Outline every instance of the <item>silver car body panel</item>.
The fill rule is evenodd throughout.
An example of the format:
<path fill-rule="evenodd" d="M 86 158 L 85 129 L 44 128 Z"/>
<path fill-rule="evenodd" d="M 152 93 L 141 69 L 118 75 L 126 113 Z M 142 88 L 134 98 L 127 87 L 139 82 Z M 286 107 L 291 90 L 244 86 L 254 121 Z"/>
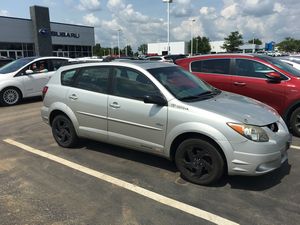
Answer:
<path fill-rule="evenodd" d="M 64 112 L 72 121 L 78 136 L 89 138 L 160 155 L 171 159 L 172 144 L 178 136 L 189 133 L 202 135 L 214 141 L 223 153 L 226 159 L 229 175 L 257 175 L 269 172 L 279 167 L 287 158 L 287 151 L 291 138 L 285 123 L 275 110 L 255 100 L 242 96 L 225 92 L 212 98 L 195 102 L 183 102 L 178 100 L 146 70 L 150 68 L 173 66 L 165 63 L 146 63 L 136 64 L 120 62 L 112 62 L 110 63 L 100 63 L 96 65 L 124 66 L 138 70 L 144 74 L 157 86 L 168 102 L 168 106 L 160 106 L 152 104 L 147 104 L 142 101 L 92 92 L 60 85 L 60 71 L 82 67 L 94 66 L 97 64 L 90 64 L 66 66 L 58 70 L 48 84 L 49 88 L 41 111 L 43 120 L 49 123 L 49 118 L 54 109 Z M 226 123 L 234 123 L 249 124 L 262 127 L 269 136 L 269 142 L 254 142 L 237 133 Z M 266 125 L 276 123 L 279 131 L 273 132 Z M 70 98 L 74 93 L 77 99 Z M 92 102 L 91 99 L 98 99 Z"/>

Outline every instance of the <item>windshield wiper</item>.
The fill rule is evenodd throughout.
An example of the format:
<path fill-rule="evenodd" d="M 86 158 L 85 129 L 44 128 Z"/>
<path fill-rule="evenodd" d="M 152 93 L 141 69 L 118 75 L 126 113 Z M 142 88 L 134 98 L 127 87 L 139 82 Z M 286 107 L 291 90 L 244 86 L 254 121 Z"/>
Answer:
<path fill-rule="evenodd" d="M 217 93 L 214 92 L 212 91 L 205 91 L 196 95 L 188 96 L 178 99 L 182 101 L 186 101 L 202 98 L 204 96 L 211 96 Z"/>

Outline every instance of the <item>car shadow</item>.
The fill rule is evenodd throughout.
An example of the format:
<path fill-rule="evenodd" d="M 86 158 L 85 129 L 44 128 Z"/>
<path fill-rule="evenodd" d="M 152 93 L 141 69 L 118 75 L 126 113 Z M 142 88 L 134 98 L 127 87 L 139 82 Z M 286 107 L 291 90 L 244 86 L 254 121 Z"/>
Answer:
<path fill-rule="evenodd" d="M 126 148 L 95 141 L 87 140 L 82 139 L 79 147 L 83 147 L 91 151 L 99 152 L 135 162 L 142 163 L 154 167 L 169 171 L 173 173 L 178 172 L 178 170 L 173 162 L 167 159 L 158 156 L 143 152 L 132 150 Z M 223 176 L 220 181 L 215 184 L 208 186 L 213 187 L 218 187 L 222 188 L 228 185 L 233 189 L 238 189 L 256 191 L 262 191 L 273 187 L 281 183 L 282 179 L 289 174 L 291 169 L 291 165 L 286 161 L 281 167 L 267 174 L 259 176 Z M 184 183 L 189 183 L 182 178 Z M 99 143 L 100 143 L 101 147 L 99 147 Z"/>
<path fill-rule="evenodd" d="M 0 103 L 0 107 L 4 107 L 2 108 L 9 107 L 13 107 L 19 105 L 24 105 L 33 103 L 38 102 L 43 100 L 41 96 L 36 96 L 38 97 L 31 97 L 22 99 L 19 103 L 15 105 L 9 106 L 1 105 Z"/>
<path fill-rule="evenodd" d="M 151 166 L 166 170 L 173 172 L 177 172 L 178 171 L 174 163 L 168 159 L 164 158 L 144 152 L 133 150 L 126 148 L 95 141 L 87 140 L 81 140 L 80 145 L 80 147 L 84 147 L 88 150 L 99 152 L 109 155 L 128 160 L 135 162 L 142 163 Z M 101 146 L 101 148 L 99 148 L 99 142 Z"/>
<path fill-rule="evenodd" d="M 291 166 L 288 162 L 287 160 L 281 167 L 269 173 L 263 175 L 257 176 L 225 176 L 218 182 L 219 183 L 212 186 L 217 187 L 222 187 L 227 185 L 228 184 L 230 185 L 232 189 L 238 189 L 254 191 L 263 191 L 273 187 L 281 183 L 283 178 L 288 175 L 290 174 Z"/>

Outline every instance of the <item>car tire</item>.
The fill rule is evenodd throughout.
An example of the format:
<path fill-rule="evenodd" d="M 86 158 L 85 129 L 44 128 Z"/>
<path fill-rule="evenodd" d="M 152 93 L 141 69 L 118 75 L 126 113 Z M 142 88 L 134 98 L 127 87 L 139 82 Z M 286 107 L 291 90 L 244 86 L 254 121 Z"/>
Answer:
<path fill-rule="evenodd" d="M 199 139 L 187 139 L 179 145 L 175 154 L 175 161 L 176 165 L 180 172 L 182 177 L 190 182 L 202 185 L 208 185 L 214 183 L 220 179 L 224 172 L 224 161 L 222 156 L 216 147 L 209 142 L 205 140 Z"/>
<path fill-rule="evenodd" d="M 73 147 L 77 144 L 78 140 L 78 138 L 76 132 L 72 123 L 68 117 L 64 115 L 58 115 L 53 119 L 52 126 L 52 133 L 54 138 L 58 144 L 59 145 L 65 148 L 69 148 Z"/>
<path fill-rule="evenodd" d="M 292 115 L 291 113 L 290 126 L 292 134 L 298 137 L 300 137 L 300 107 L 293 111 Z"/>
<path fill-rule="evenodd" d="M 9 106 L 15 105 L 19 103 L 22 97 L 21 96 L 21 92 L 16 88 L 12 87 L 8 87 L 1 91 L 0 96 L 0 101 L 2 105 Z"/>

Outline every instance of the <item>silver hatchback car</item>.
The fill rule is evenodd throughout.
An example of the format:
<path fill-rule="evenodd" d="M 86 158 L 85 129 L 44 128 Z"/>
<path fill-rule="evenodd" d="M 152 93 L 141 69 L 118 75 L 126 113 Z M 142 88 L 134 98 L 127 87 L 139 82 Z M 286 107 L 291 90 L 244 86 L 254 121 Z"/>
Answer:
<path fill-rule="evenodd" d="M 290 144 L 291 137 L 285 123 L 275 110 L 268 106 L 255 100 L 239 95 L 221 91 L 200 80 L 190 73 L 175 65 L 163 63 L 142 61 L 134 62 L 110 62 L 81 64 L 65 66 L 59 69 L 53 76 L 43 91 L 44 95 L 44 105 L 41 110 L 42 119 L 51 126 L 53 135 L 57 143 L 63 147 L 73 147 L 80 138 L 87 138 L 122 146 L 137 150 L 153 153 L 175 161 L 177 167 L 181 173 L 182 177 L 194 183 L 205 185 L 215 182 L 226 172 L 230 175 L 258 175 L 267 173 L 281 166 L 283 162 L 287 160 L 287 150 Z"/>

